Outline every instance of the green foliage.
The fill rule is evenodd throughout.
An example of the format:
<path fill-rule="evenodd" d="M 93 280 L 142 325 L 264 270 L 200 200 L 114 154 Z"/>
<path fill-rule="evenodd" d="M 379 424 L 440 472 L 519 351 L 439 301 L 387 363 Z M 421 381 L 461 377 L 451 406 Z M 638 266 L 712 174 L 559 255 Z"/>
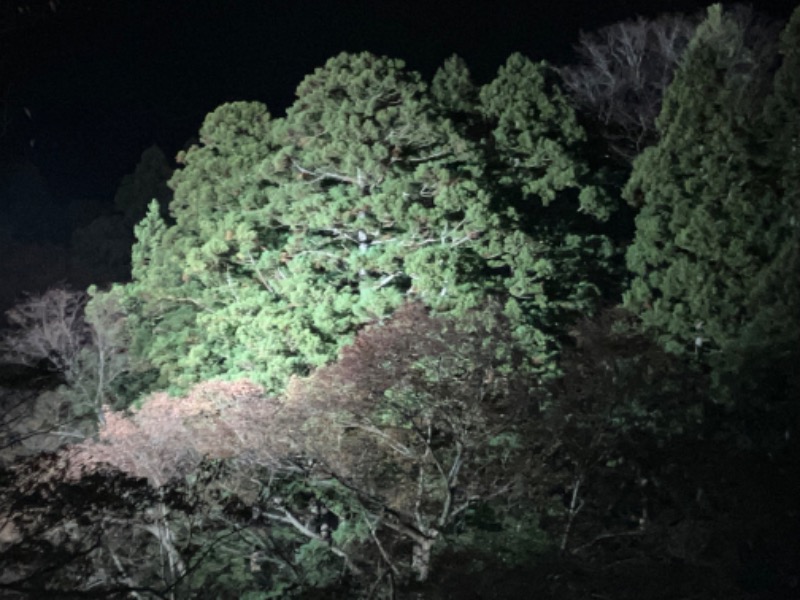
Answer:
<path fill-rule="evenodd" d="M 450 537 L 446 552 L 456 554 L 463 553 L 470 558 L 470 571 L 481 571 L 485 568 L 496 568 L 499 564 L 506 568 L 511 568 L 528 565 L 553 549 L 552 540 L 541 528 L 537 515 L 532 510 L 529 514 L 513 515 L 499 506 L 493 510 L 491 506 L 476 506 L 465 514 L 463 525 Z"/>
<path fill-rule="evenodd" d="M 438 312 L 459 315 L 493 297 L 502 304 L 534 366 L 552 371 L 557 326 L 578 312 L 591 310 L 613 253 L 609 240 L 591 232 L 594 218 L 606 219 L 611 207 L 605 195 L 591 183 L 580 155 L 584 136 L 562 94 L 552 82 L 547 67 L 514 54 L 491 83 L 477 91 L 462 61 L 452 58 L 435 78 L 433 91 L 400 61 L 365 54 L 339 55 L 307 77 L 297 89 L 297 99 L 283 119 L 273 119 L 262 104 L 241 102 L 223 105 L 208 116 L 200 131 L 201 143 L 178 158 L 185 166 L 172 177 L 174 225 L 167 226 L 154 208 L 137 228 L 132 284 L 125 287 L 136 355 L 146 358 L 160 374 L 162 384 L 182 386 L 211 376 L 250 376 L 274 390 L 282 389 L 288 376 L 329 362 L 363 325 L 389 316 L 405 299 L 419 299 Z"/>
<path fill-rule="evenodd" d="M 466 62 L 455 54 L 447 59 L 434 76 L 431 85 L 431 93 L 439 105 L 447 110 L 464 115 L 474 112 L 478 104 L 479 89 L 473 82 Z"/>
<path fill-rule="evenodd" d="M 667 93 L 658 123 L 660 142 L 638 157 L 624 193 L 628 202 L 641 208 L 636 220 L 636 237 L 627 254 L 627 263 L 634 276 L 624 304 L 640 316 L 645 327 L 655 332 L 667 350 L 685 355 L 698 354 L 711 365 L 717 379 L 741 369 L 748 356 L 785 346 L 788 338 L 796 340 L 798 287 L 796 259 L 797 253 L 797 228 L 792 226 L 792 215 L 797 213 L 796 186 L 775 186 L 775 167 L 784 163 L 786 147 L 773 127 L 769 135 L 761 110 L 765 99 L 757 94 L 764 74 L 749 68 L 750 56 L 741 26 L 715 5 L 696 33 Z"/>
<path fill-rule="evenodd" d="M 244 540 L 232 539 L 231 531 L 217 530 L 212 534 L 224 538 L 224 542 L 215 544 L 213 538 L 207 539 L 211 536 L 199 534 L 194 542 L 202 553 L 202 559 L 192 571 L 190 576 L 179 588 L 178 596 L 191 597 L 198 595 L 217 598 L 230 597 L 232 593 L 239 597 L 266 598 L 277 597 L 263 592 L 251 571 L 249 557 L 252 545 Z"/>
<path fill-rule="evenodd" d="M 586 166 L 575 160 L 575 147 L 585 140 L 585 135 L 564 95 L 553 81 L 545 63 L 536 64 L 515 53 L 500 70 L 496 79 L 481 89 L 480 94 L 482 112 L 494 129 L 492 133 L 500 166 L 499 179 L 500 183 L 520 186 L 525 198 L 537 198 L 545 208 L 564 190 L 581 190 L 582 209 L 603 219 L 609 216 L 604 207 L 592 205 L 588 199 L 596 197 L 598 191 L 592 187 L 579 185 L 586 175 Z"/>
<path fill-rule="evenodd" d="M 800 271 L 800 7 L 794 12 L 781 37 L 780 51 L 783 63 L 775 75 L 773 92 L 764 109 L 764 116 L 771 139 L 768 145 L 768 167 L 772 169 L 773 180 L 778 182 L 776 193 L 780 206 L 776 211 L 776 221 L 770 225 L 782 234 L 783 242 L 778 248 L 767 281 L 771 284 L 757 289 L 760 295 L 770 300 L 769 304 L 777 304 L 776 299 L 780 297 L 783 305 L 776 305 L 773 310 L 775 317 L 782 319 L 789 335 L 795 329 L 795 338 L 789 337 L 789 343 L 798 342 L 797 335 L 800 326 L 797 308 L 800 304 L 800 281 L 797 275 Z"/>

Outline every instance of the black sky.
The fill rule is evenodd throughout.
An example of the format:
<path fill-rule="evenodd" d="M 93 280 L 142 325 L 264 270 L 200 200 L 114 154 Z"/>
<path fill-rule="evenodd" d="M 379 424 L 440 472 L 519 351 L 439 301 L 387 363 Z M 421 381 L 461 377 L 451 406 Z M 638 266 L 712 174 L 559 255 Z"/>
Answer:
<path fill-rule="evenodd" d="M 592 1 L 514 0 L 444 2 L 435 0 L 285 0 L 0 0 L 7 9 L 23 3 L 32 11 L 17 16 L 5 9 L 6 21 L 0 28 L 0 76 L 10 126 L 1 140 L 4 161 L 24 156 L 38 169 L 55 204 L 60 205 L 82 198 L 110 201 L 122 176 L 132 170 L 143 150 L 155 142 L 172 156 L 197 130 L 205 114 L 226 100 L 258 100 L 266 102 L 273 114 L 281 114 L 291 102 L 295 88 L 304 75 L 338 52 L 366 50 L 405 59 L 408 64 L 429 77 L 446 57 L 455 52 L 466 59 L 478 81 L 487 81 L 510 53 L 518 50 L 533 58 L 565 63 L 581 29 L 589 30 L 640 14 L 650 16 L 665 12 L 690 12 L 707 4 L 693 0 L 596 0 Z M 795 0 L 761 0 L 755 8 L 781 18 L 789 16 Z M 0 221 L 7 199 L 0 197 Z"/>

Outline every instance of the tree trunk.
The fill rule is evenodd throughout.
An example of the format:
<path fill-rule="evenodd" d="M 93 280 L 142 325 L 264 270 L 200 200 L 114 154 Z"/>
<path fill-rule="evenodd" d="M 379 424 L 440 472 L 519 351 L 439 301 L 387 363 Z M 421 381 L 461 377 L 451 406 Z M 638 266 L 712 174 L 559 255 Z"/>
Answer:
<path fill-rule="evenodd" d="M 417 581 L 422 582 L 426 581 L 430 572 L 431 549 L 434 543 L 435 539 L 426 539 L 421 542 L 414 544 L 412 554 L 412 569 L 416 576 Z"/>

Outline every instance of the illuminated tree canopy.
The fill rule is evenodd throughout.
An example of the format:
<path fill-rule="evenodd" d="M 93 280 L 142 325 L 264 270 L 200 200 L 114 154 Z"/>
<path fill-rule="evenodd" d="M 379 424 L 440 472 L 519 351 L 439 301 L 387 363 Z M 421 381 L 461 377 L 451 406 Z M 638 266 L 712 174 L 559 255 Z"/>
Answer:
<path fill-rule="evenodd" d="M 31 295 L 9 312 L 0 339 L 0 593 L 4 597 L 313 598 L 535 598 L 795 597 L 800 527 L 790 474 L 799 461 L 800 317 L 800 8 L 778 38 L 747 10 L 714 5 L 698 27 L 682 18 L 632 22 L 602 30 L 608 44 L 586 37 L 596 67 L 560 72 L 577 103 L 599 94 L 600 104 L 581 102 L 609 125 L 588 141 L 553 67 L 513 54 L 489 82 L 476 83 L 462 58 L 449 57 L 429 82 L 397 60 L 367 53 L 338 55 L 300 81 L 294 103 L 279 117 L 259 102 L 226 102 L 206 116 L 194 144 L 179 154 L 174 172 L 158 149 L 148 151 L 114 198 L 119 213 L 82 230 L 71 247 L 99 260 L 113 222 L 115 250 L 135 228 L 130 281 L 86 292 L 57 289 Z M 610 52 L 627 66 L 604 74 Z M 628 121 L 624 106 L 639 106 L 639 122 Z"/>
<path fill-rule="evenodd" d="M 214 375 L 248 375 L 276 390 L 289 374 L 327 363 L 361 326 L 389 315 L 405 299 L 418 299 L 440 313 L 458 314 L 491 298 L 499 300 L 534 365 L 551 367 L 555 327 L 577 311 L 589 311 L 600 293 L 596 284 L 614 253 L 608 240 L 594 233 L 593 224 L 608 217 L 612 204 L 590 177 L 580 155 L 584 134 L 546 66 L 514 54 L 491 83 L 477 90 L 462 62 L 452 58 L 435 78 L 434 92 L 401 61 L 365 54 L 341 54 L 304 79 L 285 118 L 275 118 L 259 103 L 240 102 L 223 105 L 208 115 L 200 131 L 200 143 L 178 158 L 185 165 L 172 177 L 171 227 L 153 210 L 138 227 L 133 262 L 134 283 L 125 287 L 140 352 L 160 371 L 164 382 L 183 385 Z"/>

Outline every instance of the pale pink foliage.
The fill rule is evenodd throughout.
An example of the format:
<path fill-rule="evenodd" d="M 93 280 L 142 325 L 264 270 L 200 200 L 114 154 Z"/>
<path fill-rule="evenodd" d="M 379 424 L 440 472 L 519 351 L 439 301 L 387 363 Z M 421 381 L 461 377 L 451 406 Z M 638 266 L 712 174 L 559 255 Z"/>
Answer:
<path fill-rule="evenodd" d="M 265 395 L 262 388 L 246 380 L 232 382 L 212 381 L 199 384 L 182 397 L 172 397 L 163 392 L 155 393 L 147 398 L 140 409 L 128 412 L 104 409 L 105 422 L 101 426 L 96 440 L 88 440 L 71 448 L 69 452 L 72 476 L 79 477 L 82 472 L 97 470 L 101 465 L 107 465 L 133 476 L 146 478 L 156 487 L 187 473 L 204 459 L 232 459 L 274 467 L 278 465 L 278 457 L 287 455 L 286 444 L 278 418 L 281 403 Z"/>

